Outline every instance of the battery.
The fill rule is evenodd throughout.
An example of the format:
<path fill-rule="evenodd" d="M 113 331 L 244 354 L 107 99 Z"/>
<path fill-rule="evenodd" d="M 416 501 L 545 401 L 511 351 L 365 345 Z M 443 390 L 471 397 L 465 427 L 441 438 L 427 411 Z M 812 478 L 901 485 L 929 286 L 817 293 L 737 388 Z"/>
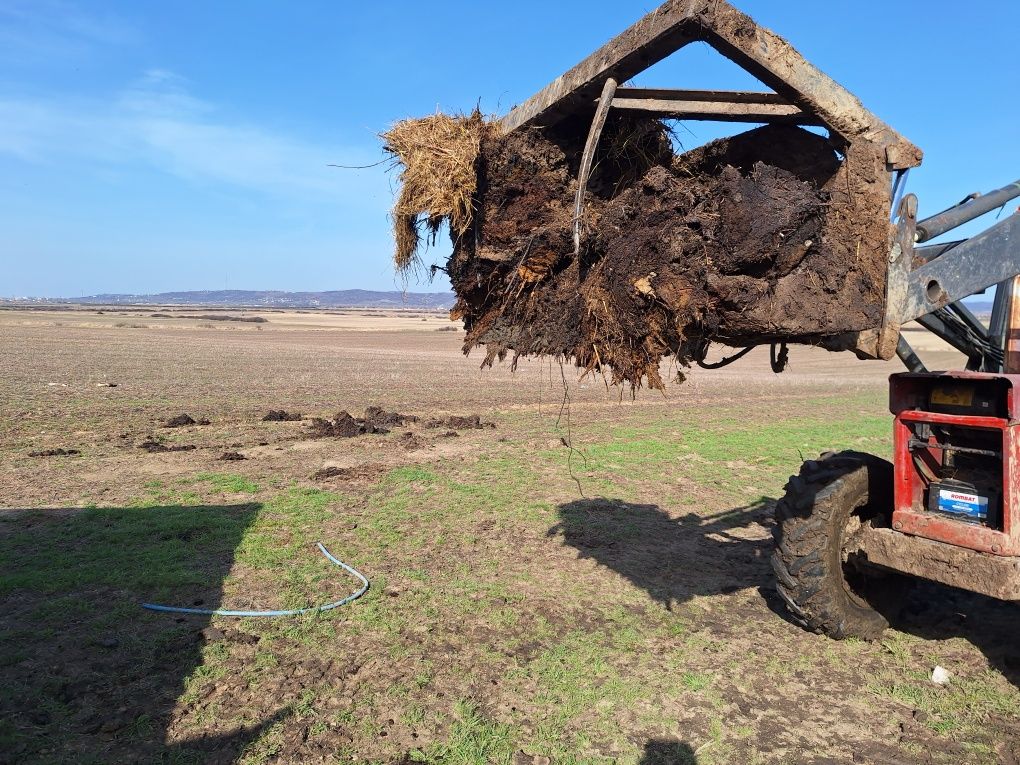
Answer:
<path fill-rule="evenodd" d="M 929 487 L 928 511 L 949 516 L 961 521 L 985 525 L 994 525 L 998 508 L 998 499 L 997 492 L 986 490 L 967 482 L 952 479 L 931 483 Z"/>

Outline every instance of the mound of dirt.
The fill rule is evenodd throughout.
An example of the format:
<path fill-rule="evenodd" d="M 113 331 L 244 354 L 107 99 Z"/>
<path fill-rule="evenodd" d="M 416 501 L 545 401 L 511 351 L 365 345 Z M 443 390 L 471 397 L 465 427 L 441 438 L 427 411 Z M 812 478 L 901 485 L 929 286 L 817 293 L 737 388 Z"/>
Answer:
<path fill-rule="evenodd" d="M 162 453 L 190 451 L 197 449 L 196 445 L 167 445 L 159 442 L 153 439 L 147 439 L 137 447 L 151 453 Z"/>
<path fill-rule="evenodd" d="M 221 461 L 242 461 L 247 459 L 244 455 L 236 451 L 227 451 L 222 454 L 218 459 Z"/>
<path fill-rule="evenodd" d="M 164 425 L 165 428 L 176 428 L 197 425 L 203 426 L 211 424 L 208 419 L 202 419 L 196 420 L 186 413 L 183 413 L 168 420 Z"/>
<path fill-rule="evenodd" d="M 486 345 L 485 366 L 511 355 L 547 354 L 572 359 L 585 371 L 610 371 L 612 381 L 663 388 L 658 365 L 671 354 L 682 367 L 701 357 L 709 340 L 740 346 L 779 341 L 816 343 L 827 337 L 879 327 L 884 314 L 885 264 L 891 233 L 888 212 L 891 201 L 884 160 L 869 144 L 847 146 L 795 126 L 770 125 L 715 142 L 678 156 L 662 121 L 620 112 L 607 119 L 584 200 L 579 251 L 575 252 L 573 203 L 588 122 L 568 119 L 548 129 L 530 128 L 502 136 L 492 125 L 480 127 L 471 230 L 454 238 L 454 250 L 445 267 L 458 298 L 450 317 L 465 321 L 464 351 Z M 425 208 L 418 223 L 434 229 L 436 209 Z M 401 161 L 423 161 L 399 155 Z"/>
<path fill-rule="evenodd" d="M 79 449 L 55 448 L 54 449 L 38 450 L 29 452 L 29 457 L 43 457 L 66 456 L 75 456 L 80 454 Z"/>
<path fill-rule="evenodd" d="M 309 430 L 309 437 L 314 438 L 332 437 L 341 438 L 350 438 L 365 434 L 387 434 L 391 427 L 419 422 L 418 416 L 389 412 L 378 406 L 371 406 L 366 409 L 364 417 L 356 418 L 346 411 L 339 412 L 332 420 L 321 418 L 313 418 Z"/>
<path fill-rule="evenodd" d="M 373 424 L 363 419 L 356 418 L 346 411 L 341 411 L 331 420 L 317 417 L 313 418 L 309 430 L 309 434 L 311 438 L 333 437 L 338 438 L 350 438 L 365 434 L 384 434 L 390 431 L 386 428 Z"/>
<path fill-rule="evenodd" d="M 419 418 L 413 415 L 407 415 L 394 412 L 388 412 L 377 406 L 371 406 L 366 409 L 364 417 L 364 421 L 375 426 L 391 427 L 418 422 Z"/>
<path fill-rule="evenodd" d="M 428 446 L 428 442 L 413 432 L 405 432 L 399 437 L 398 442 L 401 446 L 409 451 L 425 448 Z"/>
<path fill-rule="evenodd" d="M 302 414 L 294 412 L 288 412 L 284 410 L 270 410 L 266 415 L 262 417 L 262 422 L 279 422 L 300 421 L 302 418 Z"/>
<path fill-rule="evenodd" d="M 330 466 L 319 469 L 310 476 L 311 480 L 322 481 L 337 478 L 342 480 L 356 482 L 364 482 L 373 481 L 385 472 L 385 467 L 378 465 L 361 465 L 352 467 L 342 467 Z"/>
<path fill-rule="evenodd" d="M 492 422 L 482 421 L 480 415 L 476 414 L 465 416 L 450 416 L 445 418 L 431 419 L 425 423 L 425 427 L 430 428 L 446 428 L 454 431 L 458 430 L 475 429 L 495 429 L 496 425 Z"/>

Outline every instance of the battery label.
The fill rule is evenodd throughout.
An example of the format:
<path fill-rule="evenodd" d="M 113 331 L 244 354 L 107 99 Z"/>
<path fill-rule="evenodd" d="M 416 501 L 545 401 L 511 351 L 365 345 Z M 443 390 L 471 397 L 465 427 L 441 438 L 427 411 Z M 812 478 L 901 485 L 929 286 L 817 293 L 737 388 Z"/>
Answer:
<path fill-rule="evenodd" d="M 931 397 L 931 403 L 963 407 L 968 407 L 972 405 L 974 389 L 970 387 L 952 386 L 938 386 L 932 390 Z"/>
<path fill-rule="evenodd" d="M 938 506 L 939 511 L 956 515 L 961 515 L 974 520 L 987 520 L 988 498 L 975 494 L 945 489 L 939 489 Z"/>

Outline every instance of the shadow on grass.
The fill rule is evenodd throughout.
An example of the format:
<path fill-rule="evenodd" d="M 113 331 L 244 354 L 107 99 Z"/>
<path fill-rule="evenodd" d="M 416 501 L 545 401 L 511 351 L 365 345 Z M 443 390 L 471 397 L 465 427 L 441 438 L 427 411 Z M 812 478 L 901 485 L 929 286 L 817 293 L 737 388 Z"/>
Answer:
<path fill-rule="evenodd" d="M 757 587 L 767 606 L 779 617 L 796 625 L 776 591 L 770 560 L 773 545 L 772 538 L 753 538 L 740 530 L 752 523 L 770 524 L 775 500 L 764 497 L 751 504 L 709 516 L 686 515 L 675 519 L 657 505 L 632 503 L 602 498 L 576 500 L 559 506 L 560 521 L 548 534 L 560 535 L 584 557 L 592 558 L 644 590 L 668 608 L 700 595 L 727 594 L 746 587 Z M 1004 602 L 926 581 L 917 581 L 894 610 L 882 611 L 894 628 L 934 642 L 959 637 L 969 640 L 1013 686 L 1020 687 L 1020 649 L 1015 638 L 1020 627 L 1020 604 Z"/>
<path fill-rule="evenodd" d="M 697 765 L 698 759 L 695 752 L 690 745 L 684 742 L 663 740 L 651 740 L 646 743 L 641 759 L 638 761 L 638 765 Z"/>
<path fill-rule="evenodd" d="M 172 506 L 83 510 L 7 511 L 0 513 L 0 694 L 0 762 L 232 762 L 241 749 L 286 712 L 230 734 L 183 745 L 168 745 L 165 738 L 187 679 L 203 664 L 202 648 L 210 638 L 209 617 L 152 614 L 139 607 L 143 600 L 209 608 L 220 607 L 223 581 L 233 564 L 234 551 L 261 508 L 256 504 L 216 506 Z"/>
<path fill-rule="evenodd" d="M 991 666 L 998 670 L 1013 686 L 1020 688 L 1020 644 L 1016 638 L 1020 628 L 1020 603 L 1007 602 L 927 581 L 919 581 L 909 592 L 897 614 L 888 616 L 893 627 L 926 640 L 941 641 L 961 636 L 981 651 Z"/>
<path fill-rule="evenodd" d="M 760 538 L 760 533 L 741 533 L 741 529 L 753 524 L 771 522 L 774 500 L 763 497 L 752 504 L 708 516 L 689 514 L 675 519 L 655 504 L 639 504 L 604 498 L 581 499 L 558 506 L 560 522 L 550 530 L 549 535 L 561 535 L 566 543 L 576 548 L 582 557 L 591 558 L 622 575 L 668 608 L 700 595 L 727 594 L 749 587 L 762 587 L 771 581 L 770 555 L 772 540 Z"/>

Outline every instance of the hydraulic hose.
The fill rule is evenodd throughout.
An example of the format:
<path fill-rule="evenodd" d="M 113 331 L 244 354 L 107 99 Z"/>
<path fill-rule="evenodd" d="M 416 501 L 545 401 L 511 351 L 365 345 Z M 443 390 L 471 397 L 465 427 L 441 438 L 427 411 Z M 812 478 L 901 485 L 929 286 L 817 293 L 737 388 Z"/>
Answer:
<path fill-rule="evenodd" d="M 298 609 L 282 610 L 250 611 L 219 609 L 202 609 L 143 603 L 142 607 L 151 611 L 203 615 L 209 615 L 239 617 L 273 617 L 302 615 L 307 613 L 328 611 L 347 604 L 359 598 L 369 590 L 370 584 L 368 579 L 354 568 L 334 557 L 324 546 L 321 542 L 317 542 L 317 547 L 328 560 L 346 571 L 361 581 L 362 585 L 358 591 L 340 600 L 323 605 Z"/>

